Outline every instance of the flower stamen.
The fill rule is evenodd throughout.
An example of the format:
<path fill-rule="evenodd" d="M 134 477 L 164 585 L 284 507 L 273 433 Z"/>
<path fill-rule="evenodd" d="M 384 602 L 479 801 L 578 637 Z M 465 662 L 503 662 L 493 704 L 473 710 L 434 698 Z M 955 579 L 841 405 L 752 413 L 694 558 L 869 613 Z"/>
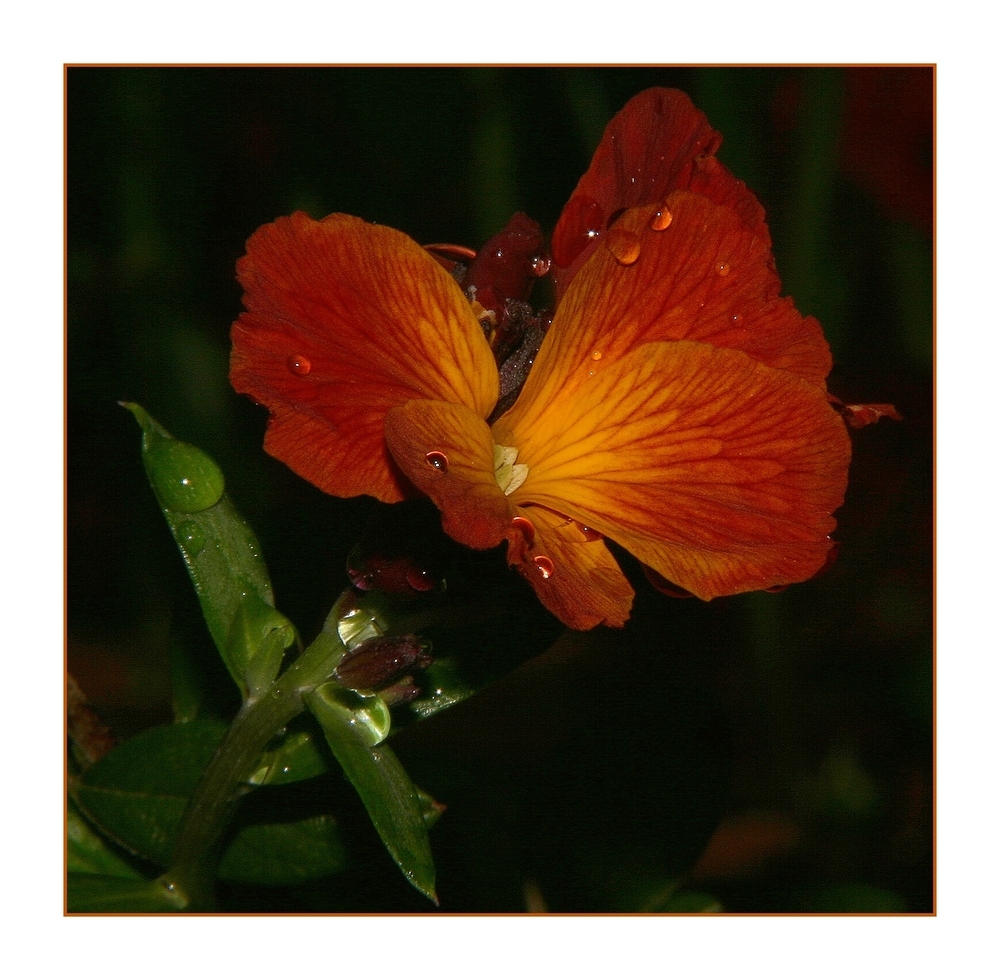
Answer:
<path fill-rule="evenodd" d="M 526 464 L 516 462 L 518 450 L 513 447 L 494 445 L 494 467 L 496 481 L 507 497 L 523 484 L 528 474 L 528 468 Z"/>

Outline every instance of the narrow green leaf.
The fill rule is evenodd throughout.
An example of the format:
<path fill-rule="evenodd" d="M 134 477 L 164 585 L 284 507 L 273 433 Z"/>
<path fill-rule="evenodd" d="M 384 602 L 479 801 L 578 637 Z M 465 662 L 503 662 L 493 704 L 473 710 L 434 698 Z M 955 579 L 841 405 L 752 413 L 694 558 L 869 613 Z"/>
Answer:
<path fill-rule="evenodd" d="M 273 592 L 257 539 L 224 492 L 223 475 L 212 459 L 198 448 L 176 440 L 138 404 L 122 403 L 133 415 L 143 430 L 142 451 L 144 466 L 165 517 L 185 561 L 213 641 L 242 693 L 247 694 L 247 668 L 258 647 L 247 645 L 242 625 L 234 631 L 234 623 L 244 604 L 250 601 L 254 610 L 249 618 L 254 619 L 260 606 L 273 607 Z"/>
<path fill-rule="evenodd" d="M 383 744 L 373 744 L 373 728 L 367 719 L 352 718 L 340 700 L 332 696 L 329 684 L 304 695 L 306 704 L 318 719 L 332 751 L 361 798 L 378 833 L 406 878 L 422 893 L 436 903 L 434 865 L 427 831 L 426 794 L 420 793 L 391 749 Z"/>

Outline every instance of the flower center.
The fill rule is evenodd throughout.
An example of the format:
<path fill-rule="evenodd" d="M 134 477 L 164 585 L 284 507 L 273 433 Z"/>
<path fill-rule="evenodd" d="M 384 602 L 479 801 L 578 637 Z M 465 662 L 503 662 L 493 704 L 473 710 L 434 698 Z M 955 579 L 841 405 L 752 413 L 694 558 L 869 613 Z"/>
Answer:
<path fill-rule="evenodd" d="M 513 447 L 494 445 L 493 456 L 496 482 L 503 491 L 508 496 L 523 484 L 528 474 L 528 468 L 526 464 L 516 462 L 518 450 Z"/>

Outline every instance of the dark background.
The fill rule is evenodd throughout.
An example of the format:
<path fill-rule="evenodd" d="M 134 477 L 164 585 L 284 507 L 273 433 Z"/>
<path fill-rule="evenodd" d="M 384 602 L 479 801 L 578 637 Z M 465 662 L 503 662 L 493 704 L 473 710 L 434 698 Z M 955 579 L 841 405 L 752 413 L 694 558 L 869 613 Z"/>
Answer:
<path fill-rule="evenodd" d="M 228 329 L 241 307 L 233 266 L 256 227 L 300 207 L 317 218 L 337 210 L 398 227 L 420 241 L 478 246 L 521 209 L 551 230 L 610 118 L 632 95 L 653 84 L 683 88 L 725 138 L 719 157 L 762 199 L 786 293 L 823 323 L 836 360 L 829 389 L 846 401 L 894 402 L 905 418 L 857 431 L 848 498 L 839 515 L 840 558 L 826 576 L 785 591 L 701 602 L 668 599 L 646 587 L 634 564 L 625 566 L 639 593 L 629 627 L 567 638 L 556 650 L 444 715 L 402 733 L 393 743 L 416 780 L 450 808 L 432 833 L 444 911 L 659 909 L 677 880 L 734 911 L 930 911 L 933 903 L 932 420 L 933 69 L 794 69 L 522 68 L 314 69 L 70 68 L 67 72 L 68 140 L 68 666 L 90 699 L 122 738 L 170 716 L 167 645 L 172 623 L 193 615 L 194 595 L 141 468 L 138 427 L 116 401 L 139 401 L 176 436 L 208 450 L 226 472 L 228 490 L 261 539 L 281 609 L 311 638 L 346 581 L 342 568 L 361 521 L 379 516 L 372 502 L 328 499 L 261 451 L 265 414 L 227 385 Z M 362 827 L 358 848 L 372 862 L 309 893 L 271 895 L 268 907 L 426 910 Z M 264 899 L 233 896 L 234 906 L 261 907 Z"/>

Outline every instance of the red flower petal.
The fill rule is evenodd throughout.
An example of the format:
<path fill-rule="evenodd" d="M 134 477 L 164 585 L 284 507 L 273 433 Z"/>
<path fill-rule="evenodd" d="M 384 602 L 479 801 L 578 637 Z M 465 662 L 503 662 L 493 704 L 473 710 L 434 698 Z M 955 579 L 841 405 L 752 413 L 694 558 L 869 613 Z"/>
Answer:
<path fill-rule="evenodd" d="M 499 391 L 496 366 L 481 329 L 456 283 L 424 249 L 400 232 L 344 215 L 332 215 L 320 222 L 300 212 L 260 228 L 247 243 L 247 254 L 236 266 L 247 310 L 233 326 L 230 378 L 235 389 L 266 405 L 271 412 L 264 448 L 325 492 L 340 496 L 370 494 L 384 501 L 398 501 L 411 491 L 386 450 L 383 427 L 386 411 L 413 398 L 437 398 L 464 405 L 485 417 L 493 408 Z"/>
<path fill-rule="evenodd" d="M 613 360 L 642 342 L 689 339 L 741 350 L 767 365 L 784 369 L 822 386 L 831 366 L 830 352 L 817 320 L 800 316 L 790 298 L 779 298 L 781 285 L 766 241 L 743 225 L 732 210 L 689 192 L 676 192 L 665 199 L 672 219 L 666 228 L 655 231 L 657 207 L 635 208 L 621 216 L 567 292 L 535 361 L 524 392 L 542 383 L 561 385 L 564 374 L 591 357 Z"/>
<path fill-rule="evenodd" d="M 644 91 L 629 101 L 608 125 L 590 165 L 561 214 L 552 238 L 552 250 L 557 298 L 561 296 L 612 219 L 623 209 L 662 202 L 677 189 L 689 189 L 734 209 L 742 223 L 769 247 L 770 241 L 761 205 L 750 191 L 713 157 L 723 140 L 683 91 L 655 88 Z"/>
<path fill-rule="evenodd" d="M 822 567 L 829 549 L 834 510 L 842 503 L 851 445 L 841 420 L 827 402 L 824 390 L 787 372 L 769 368 L 741 352 L 683 341 L 647 344 L 611 362 L 581 354 L 557 376 L 542 377 L 494 427 L 494 440 L 517 448 L 529 476 L 510 497 L 517 505 L 540 504 L 606 534 L 670 581 L 704 599 L 806 580 Z"/>
<path fill-rule="evenodd" d="M 485 421 L 464 406 L 437 401 L 415 400 L 389 410 L 385 422 L 385 439 L 396 462 L 409 479 L 441 509 L 443 529 L 455 540 L 472 548 L 485 549 L 496 546 L 504 540 L 515 511 L 496 481 L 493 464 L 493 438 Z"/>
<path fill-rule="evenodd" d="M 531 524 L 531 545 L 523 534 L 509 533 L 508 561 L 530 582 L 542 603 L 568 627 L 579 630 L 587 630 L 602 624 L 619 628 L 627 621 L 634 596 L 634 591 L 600 536 L 590 533 L 576 521 L 542 507 L 517 507 L 518 516 Z"/>
<path fill-rule="evenodd" d="M 458 542 L 482 550 L 509 541 L 508 560 L 532 585 L 543 604 L 571 629 L 589 629 L 601 623 L 620 627 L 627 620 L 634 592 L 604 544 L 574 521 L 541 507 L 516 508 L 496 483 L 493 465 L 493 437 L 485 423 L 464 407 L 439 402 L 414 401 L 391 410 L 386 417 L 386 439 L 395 459 L 409 479 L 433 500 L 442 513 L 443 529 Z"/>

